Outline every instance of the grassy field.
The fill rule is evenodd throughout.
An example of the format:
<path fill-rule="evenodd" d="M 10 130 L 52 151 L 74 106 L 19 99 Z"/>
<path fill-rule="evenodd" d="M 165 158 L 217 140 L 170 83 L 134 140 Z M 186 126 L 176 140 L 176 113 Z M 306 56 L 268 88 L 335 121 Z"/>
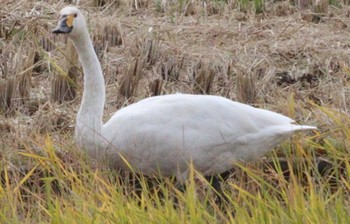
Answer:
<path fill-rule="evenodd" d="M 44 1 L 28 0 L 17 1 L 3 0 L 0 15 L 0 168 L 1 174 L 0 197 L 0 223 L 348 223 L 350 219 L 350 151 L 349 87 L 350 73 L 350 8 L 347 1 L 299 1 L 225 0 L 204 1 L 118 0 Z M 50 34 L 58 20 L 58 11 L 69 3 L 78 6 L 84 11 L 97 54 L 102 64 L 107 87 L 107 98 L 104 117 L 105 122 L 118 109 L 150 96 L 179 92 L 218 95 L 290 116 L 299 123 L 317 126 L 319 130 L 307 134 L 294 136 L 257 162 L 238 164 L 223 186 L 231 201 L 222 209 L 216 205 L 214 191 L 203 177 L 193 169 L 186 187 L 186 192 L 182 193 L 170 178 L 150 186 L 143 176 L 135 182 L 131 175 L 106 168 L 89 160 L 73 143 L 74 124 L 82 93 L 82 71 L 71 42 L 62 37 Z M 137 182 L 143 186 L 140 194 L 134 193 Z"/>

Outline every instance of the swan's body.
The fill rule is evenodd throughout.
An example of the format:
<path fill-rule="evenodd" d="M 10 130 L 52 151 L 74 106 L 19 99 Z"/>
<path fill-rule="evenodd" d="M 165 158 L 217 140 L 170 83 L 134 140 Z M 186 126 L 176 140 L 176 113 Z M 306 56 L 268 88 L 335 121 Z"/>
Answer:
<path fill-rule="evenodd" d="M 232 168 L 234 161 L 240 160 L 244 161 L 258 159 L 295 131 L 309 129 L 314 127 L 293 125 L 293 120 L 287 117 L 267 110 L 257 109 L 247 105 L 231 101 L 225 98 L 216 96 L 195 95 L 175 94 L 148 98 L 118 111 L 102 128 L 102 134 L 111 144 L 116 149 L 141 171 L 146 174 L 159 171 L 166 176 L 174 175 L 174 171 L 181 175 L 185 174 L 191 160 L 196 169 L 207 175 L 212 175 L 224 172 Z M 115 164 L 123 164 L 123 161 L 119 160 Z"/>
<path fill-rule="evenodd" d="M 84 70 L 84 91 L 81 106 L 77 116 L 76 127 L 76 140 L 79 145 L 88 151 L 91 156 L 95 158 L 108 160 L 112 166 L 125 169 L 129 166 L 124 162 L 124 158 L 135 168 L 144 174 L 149 175 L 160 172 L 163 176 L 170 176 L 175 175 L 181 180 L 185 179 L 190 162 L 199 171 L 206 175 L 215 175 L 231 169 L 234 161 L 242 160 L 246 161 L 257 159 L 297 131 L 316 129 L 312 126 L 302 126 L 293 124 L 293 120 L 283 115 L 266 110 L 258 109 L 217 96 L 177 94 L 153 97 L 145 99 L 139 102 L 119 110 L 106 124 L 102 125 L 102 117 L 105 98 L 105 86 L 100 64 L 94 51 L 86 26 L 84 17 L 76 7 L 67 7 L 61 10 L 61 20 L 54 33 L 67 33 L 74 43 Z"/>

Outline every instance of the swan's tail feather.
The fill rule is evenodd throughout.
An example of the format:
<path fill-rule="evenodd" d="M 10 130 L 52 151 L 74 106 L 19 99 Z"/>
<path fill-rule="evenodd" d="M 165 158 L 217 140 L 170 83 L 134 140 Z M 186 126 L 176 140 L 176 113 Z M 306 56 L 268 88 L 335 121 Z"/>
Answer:
<path fill-rule="evenodd" d="M 264 130 L 265 133 L 269 133 L 272 135 L 290 136 L 291 134 L 299 132 L 304 132 L 308 131 L 315 130 L 318 128 L 314 126 L 302 125 L 293 124 L 287 125 L 283 124 L 285 125 L 281 125 L 270 127 L 269 128 Z"/>
<path fill-rule="evenodd" d="M 303 125 L 293 125 L 293 129 L 292 127 L 293 132 L 307 131 L 312 130 L 317 130 L 317 127 L 313 126 Z"/>

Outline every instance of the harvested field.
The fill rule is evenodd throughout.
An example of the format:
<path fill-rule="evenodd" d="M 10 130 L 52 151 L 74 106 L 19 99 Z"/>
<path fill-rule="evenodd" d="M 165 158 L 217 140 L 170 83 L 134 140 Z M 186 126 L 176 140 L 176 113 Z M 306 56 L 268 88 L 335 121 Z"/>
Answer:
<path fill-rule="evenodd" d="M 259 1 L 139 0 L 132 1 L 120 0 L 43 1 L 29 0 L 14 1 L 2 0 L 0 14 L 0 168 L 1 173 L 0 200 L 0 223 L 68 223 L 72 220 L 77 223 L 105 223 L 138 222 L 145 220 L 150 223 L 256 222 L 317 223 L 346 223 L 350 216 L 350 118 L 350 28 L 350 8 L 347 1 L 298 1 L 297 5 L 289 1 Z M 189 182 L 188 193 L 180 193 L 168 180 L 155 189 L 143 192 L 140 203 L 132 192 L 133 185 L 115 180 L 120 174 L 103 170 L 88 161 L 76 148 L 73 142 L 75 119 L 82 95 L 82 70 L 72 43 L 64 37 L 51 34 L 51 30 L 56 26 L 60 9 L 69 4 L 78 5 L 84 11 L 96 52 L 102 65 L 107 91 L 104 120 L 108 120 L 115 111 L 147 97 L 180 92 L 185 93 L 221 95 L 230 99 L 278 112 L 291 117 L 299 123 L 317 126 L 320 130 L 304 135 L 298 135 L 278 147 L 259 162 L 250 164 L 240 164 L 223 186 L 232 198 L 227 210 L 236 211 L 236 218 L 219 209 L 208 192 L 210 187 L 198 173 Z M 154 191 L 164 191 L 165 202 Z M 175 194 L 178 198 L 178 207 L 172 205 Z"/>

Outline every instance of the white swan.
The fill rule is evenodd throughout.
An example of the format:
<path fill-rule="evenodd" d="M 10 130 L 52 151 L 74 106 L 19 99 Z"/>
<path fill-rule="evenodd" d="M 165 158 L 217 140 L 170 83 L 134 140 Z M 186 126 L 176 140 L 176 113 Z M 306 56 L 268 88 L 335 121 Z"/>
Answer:
<path fill-rule="evenodd" d="M 155 173 L 165 176 L 176 176 L 178 180 L 182 181 L 186 179 L 189 163 L 193 163 L 194 167 L 205 175 L 214 175 L 219 174 L 232 168 L 234 161 L 242 160 L 244 161 L 257 159 L 295 132 L 316 129 L 316 127 L 295 125 L 293 120 L 280 114 L 266 110 L 259 109 L 218 96 L 175 94 L 148 98 L 120 110 L 106 123 L 102 124 L 102 117 L 105 100 L 105 85 L 100 64 L 94 50 L 83 15 L 76 7 L 66 7 L 60 11 L 61 16 L 58 26 L 52 33 L 65 33 L 71 38 L 77 51 L 84 70 L 84 90 L 81 104 L 76 121 L 76 142 L 94 158 L 108 160 L 113 166 L 124 169 L 128 168 L 121 156 L 125 158 L 134 168 L 146 175 L 151 175 Z"/>

